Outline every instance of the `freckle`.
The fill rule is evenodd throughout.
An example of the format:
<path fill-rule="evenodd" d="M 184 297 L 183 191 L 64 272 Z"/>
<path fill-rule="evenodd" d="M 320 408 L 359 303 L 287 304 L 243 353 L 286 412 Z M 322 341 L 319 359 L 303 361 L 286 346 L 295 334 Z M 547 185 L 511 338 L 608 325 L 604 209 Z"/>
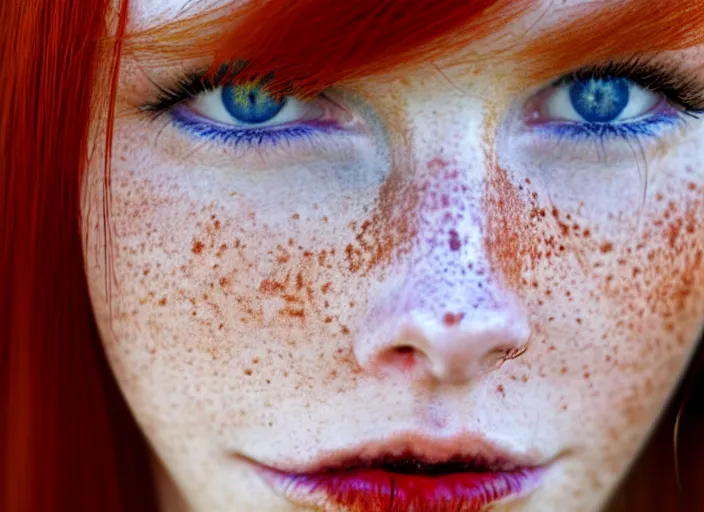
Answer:
<path fill-rule="evenodd" d="M 458 324 L 461 322 L 465 315 L 464 313 L 458 313 L 454 314 L 449 312 L 444 315 L 443 319 L 443 323 L 447 326 L 453 326 Z"/>
<path fill-rule="evenodd" d="M 328 316 L 326 318 L 325 316 L 324 323 L 328 324 L 332 322 L 332 317 Z"/>
<path fill-rule="evenodd" d="M 590 377 L 590 373 L 585 371 L 583 375 L 585 379 L 589 379 Z"/>
<path fill-rule="evenodd" d="M 271 379 L 266 379 L 266 383 L 269 384 L 271 383 Z"/>
<path fill-rule="evenodd" d="M 589 229 L 585 229 L 583 232 L 583 235 L 585 238 L 589 238 L 591 234 L 591 233 Z"/>
<path fill-rule="evenodd" d="M 193 243 L 192 248 L 192 252 L 195 254 L 200 254 L 203 250 L 205 246 L 204 245 L 201 241 L 195 240 Z"/>
<path fill-rule="evenodd" d="M 341 328 L 341 332 L 343 335 L 347 335 L 350 334 L 350 331 L 348 327 L 344 325 L 342 325 Z"/>
<path fill-rule="evenodd" d="M 560 371 L 560 374 L 564 375 L 566 374 L 568 370 L 567 367 L 563 366 Z"/>
<path fill-rule="evenodd" d="M 222 330 L 224 326 L 223 322 L 222 324 L 221 322 L 218 327 L 219 330 Z"/>
<path fill-rule="evenodd" d="M 692 182 L 691 182 L 689 183 L 688 184 L 688 190 L 693 191 L 697 189 L 696 184 Z"/>
<path fill-rule="evenodd" d="M 530 185 L 531 184 L 531 180 L 529 178 L 525 178 L 525 183 Z"/>
<path fill-rule="evenodd" d="M 600 247 L 600 249 L 601 253 L 605 254 L 611 252 L 613 249 L 613 244 L 610 242 L 604 242 Z"/>
<path fill-rule="evenodd" d="M 244 374 L 248 376 L 251 376 L 253 373 L 252 369 L 247 368 L 247 369 L 244 370 Z"/>
<path fill-rule="evenodd" d="M 195 317 L 197 315 L 196 311 L 192 311 L 191 315 Z"/>
<path fill-rule="evenodd" d="M 281 313 L 287 316 L 295 318 L 305 318 L 305 312 L 303 309 L 297 308 L 287 308 L 281 311 Z"/>
<path fill-rule="evenodd" d="M 582 324 L 582 320 L 581 318 L 577 318 L 576 321 L 576 323 L 581 325 Z"/>
<path fill-rule="evenodd" d="M 163 306 L 166 305 L 167 301 L 167 299 L 165 298 L 161 298 L 159 301 L 159 305 Z"/>
<path fill-rule="evenodd" d="M 148 276 L 150 272 L 150 268 L 149 270 L 148 268 L 144 270 L 143 273 L 144 276 Z"/>
<path fill-rule="evenodd" d="M 291 217 L 292 220 L 298 220 L 300 219 L 300 215 L 298 213 L 294 213 Z"/>
<path fill-rule="evenodd" d="M 537 281 L 533 281 L 532 284 L 533 288 L 538 288 L 538 286 L 539 286 Z"/>
<path fill-rule="evenodd" d="M 569 290 L 565 292 L 565 295 L 568 297 L 572 296 L 571 295 L 571 290 L 570 292 Z"/>
<path fill-rule="evenodd" d="M 449 246 L 451 251 L 455 252 L 459 250 L 461 248 L 462 244 L 459 235 L 455 229 L 449 231 Z"/>
<path fill-rule="evenodd" d="M 229 285 L 229 279 L 226 277 L 221 277 L 219 280 L 219 282 L 220 286 L 224 288 L 225 287 Z"/>
<path fill-rule="evenodd" d="M 521 380 L 523 383 L 527 383 L 529 380 L 529 379 L 527 375 L 523 375 L 521 376 Z"/>
<path fill-rule="evenodd" d="M 300 290 L 304 287 L 304 280 L 302 274 L 299 272 L 296 276 L 296 287 L 299 291 Z"/>
<path fill-rule="evenodd" d="M 260 361 L 260 359 L 258 358 L 254 358 L 252 361 L 253 364 L 258 364 Z"/>
<path fill-rule="evenodd" d="M 215 220 L 214 225 L 215 229 L 218 230 L 219 230 L 221 226 L 221 222 L 219 220 Z"/>

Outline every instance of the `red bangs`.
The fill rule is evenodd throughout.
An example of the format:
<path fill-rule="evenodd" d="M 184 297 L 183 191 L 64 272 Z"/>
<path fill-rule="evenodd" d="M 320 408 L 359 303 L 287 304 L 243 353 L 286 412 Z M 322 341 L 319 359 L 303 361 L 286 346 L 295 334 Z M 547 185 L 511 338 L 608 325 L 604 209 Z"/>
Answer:
<path fill-rule="evenodd" d="M 246 76 L 262 76 L 275 73 L 268 86 L 272 90 L 292 90 L 299 95 L 312 95 L 331 85 L 379 74 L 408 64 L 440 58 L 490 34 L 514 19 L 533 3 L 525 0 L 436 0 L 425 2 L 414 0 L 357 0 L 351 1 L 309 0 L 287 1 L 270 0 L 248 2 L 242 5 L 200 14 L 133 35 L 127 43 L 127 51 L 162 57 L 166 53 L 180 60 L 215 57 L 212 71 L 217 70 L 222 63 L 247 62 Z"/>
<path fill-rule="evenodd" d="M 675 2 L 668 0 L 630 0 L 625 2 L 601 2 L 592 9 L 578 6 L 569 11 L 565 21 L 546 31 L 533 41 L 528 41 L 515 58 L 526 59 L 530 63 L 528 75 L 536 81 L 542 81 L 559 75 L 566 71 L 603 61 L 623 59 L 639 55 L 687 49 L 704 43 L 704 2 L 697 0 L 686 0 Z"/>

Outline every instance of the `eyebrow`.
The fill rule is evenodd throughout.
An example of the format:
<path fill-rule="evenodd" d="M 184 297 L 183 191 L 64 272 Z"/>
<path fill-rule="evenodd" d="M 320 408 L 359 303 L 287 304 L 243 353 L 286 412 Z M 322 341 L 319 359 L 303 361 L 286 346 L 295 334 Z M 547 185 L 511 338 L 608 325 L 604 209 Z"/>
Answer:
<path fill-rule="evenodd" d="M 611 2 L 607 0 L 597 2 L 599 6 L 586 12 L 590 5 L 565 9 L 574 11 L 565 23 L 560 23 L 534 38 L 530 39 L 526 46 L 514 55 L 530 62 L 526 73 L 530 79 L 540 82 L 579 68 L 601 62 L 687 49 L 704 44 L 704 3 L 700 0 L 630 0 L 622 2 Z"/>

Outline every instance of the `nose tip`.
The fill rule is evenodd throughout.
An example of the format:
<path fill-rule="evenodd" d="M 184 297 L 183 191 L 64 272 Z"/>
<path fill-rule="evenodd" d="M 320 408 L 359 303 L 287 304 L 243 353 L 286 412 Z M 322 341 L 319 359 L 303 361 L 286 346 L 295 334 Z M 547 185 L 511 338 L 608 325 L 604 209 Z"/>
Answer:
<path fill-rule="evenodd" d="M 439 316 L 426 311 L 410 311 L 382 323 L 370 326 L 366 333 L 362 333 L 354 348 L 359 365 L 367 371 L 379 377 L 398 373 L 413 380 L 429 380 L 451 384 L 460 384 L 468 382 L 500 366 L 503 361 L 523 352 L 530 335 L 530 329 L 526 316 L 511 308 L 485 311 L 449 312 Z"/>

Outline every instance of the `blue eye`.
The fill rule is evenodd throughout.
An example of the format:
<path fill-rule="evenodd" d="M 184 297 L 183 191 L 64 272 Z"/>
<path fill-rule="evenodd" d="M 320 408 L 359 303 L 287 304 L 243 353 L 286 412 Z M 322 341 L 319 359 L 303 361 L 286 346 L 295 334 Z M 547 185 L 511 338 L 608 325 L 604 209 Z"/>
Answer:
<path fill-rule="evenodd" d="M 291 96 L 280 97 L 269 93 L 263 82 L 252 82 L 247 84 L 227 85 L 205 89 L 199 93 L 190 93 L 190 99 L 178 103 L 170 109 L 171 118 L 182 129 L 194 135 L 239 147 L 259 147 L 297 139 L 311 139 L 319 134 L 341 131 L 346 118 L 344 111 L 325 99 L 323 95 L 310 100 L 304 100 Z"/>
<path fill-rule="evenodd" d="M 672 105 L 663 93 L 659 93 L 639 85 L 630 79 L 619 77 L 597 76 L 581 78 L 577 77 L 567 77 L 538 94 L 530 104 L 527 121 L 532 126 L 541 130 L 546 130 L 561 137 L 568 136 L 579 139 L 597 138 L 601 140 L 616 136 L 629 139 L 639 136 L 657 136 L 660 128 L 674 125 L 682 119 L 682 112 Z"/>
<path fill-rule="evenodd" d="M 235 120 L 248 124 L 260 124 L 270 121 L 281 112 L 286 103 L 285 97 L 279 99 L 275 98 L 267 92 L 258 84 L 246 84 L 244 85 L 235 85 L 222 87 L 221 97 L 224 105 L 227 111 Z"/>
<path fill-rule="evenodd" d="M 630 96 L 630 85 L 627 80 L 619 78 L 590 78 L 592 79 L 575 81 L 570 87 L 569 94 L 573 109 L 588 123 L 606 123 L 615 121 L 624 111 L 629 104 Z"/>

